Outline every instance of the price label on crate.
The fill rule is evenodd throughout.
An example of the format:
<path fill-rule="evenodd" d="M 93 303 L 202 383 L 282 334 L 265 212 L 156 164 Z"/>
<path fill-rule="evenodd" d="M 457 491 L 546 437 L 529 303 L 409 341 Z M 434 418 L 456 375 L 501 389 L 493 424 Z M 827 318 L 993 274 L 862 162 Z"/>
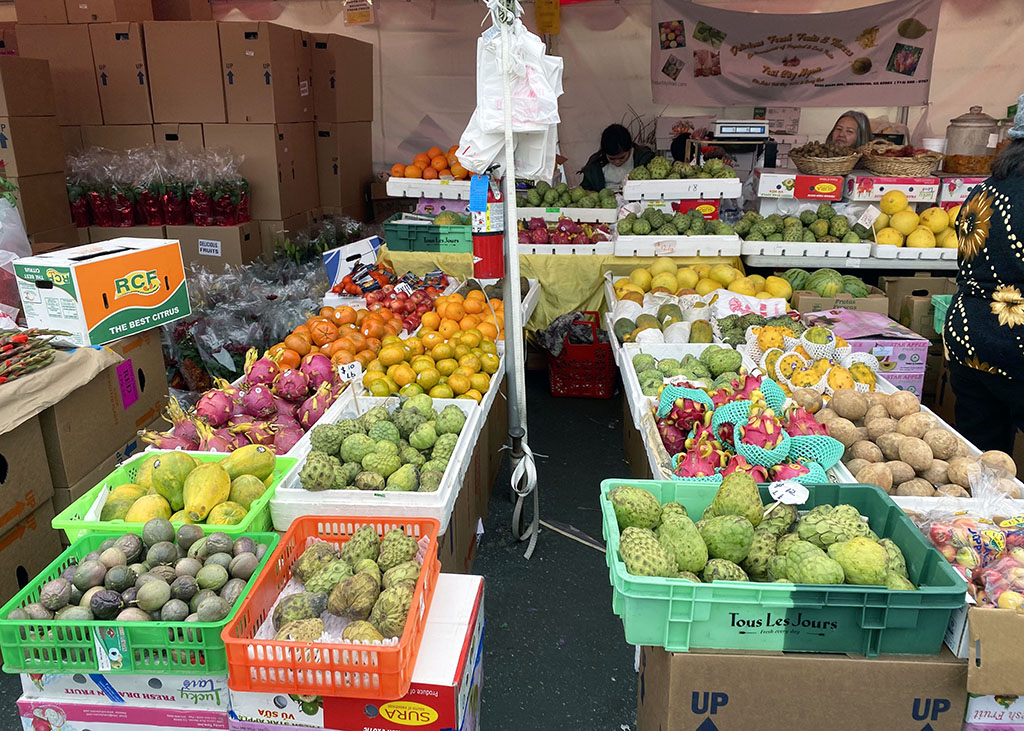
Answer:
<path fill-rule="evenodd" d="M 395 287 L 395 291 L 400 293 L 404 293 L 408 295 L 412 294 L 414 290 L 407 282 L 402 281 L 398 283 Z"/>
<path fill-rule="evenodd" d="M 102 672 L 130 670 L 133 668 L 132 654 L 129 647 L 125 628 L 107 627 L 93 627 L 93 638 L 96 651 L 96 660 L 98 669 Z"/>
<path fill-rule="evenodd" d="M 872 229 L 875 221 L 882 215 L 882 211 L 874 205 L 868 205 L 866 209 L 858 219 L 854 225 L 858 224 L 865 227 L 865 228 Z"/>
<path fill-rule="evenodd" d="M 771 482 L 768 487 L 768 491 L 772 498 L 778 502 L 791 505 L 799 505 L 805 503 L 809 496 L 809 491 L 805 486 L 797 482 L 790 480 Z"/>
<path fill-rule="evenodd" d="M 358 361 L 354 361 L 350 363 L 337 365 L 339 377 L 343 381 L 355 381 L 361 378 L 363 373 L 362 364 Z"/>
<path fill-rule="evenodd" d="M 676 248 L 676 241 L 669 239 L 655 242 L 655 254 L 661 256 L 670 256 L 675 254 Z"/>

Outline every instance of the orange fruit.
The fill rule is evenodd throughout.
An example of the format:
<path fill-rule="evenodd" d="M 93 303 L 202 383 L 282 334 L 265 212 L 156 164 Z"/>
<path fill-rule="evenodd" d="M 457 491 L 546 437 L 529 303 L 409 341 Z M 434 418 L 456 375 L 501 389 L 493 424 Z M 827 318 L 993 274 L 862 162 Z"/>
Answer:
<path fill-rule="evenodd" d="M 431 167 L 426 167 L 422 172 L 422 178 L 426 180 L 435 180 L 439 178 L 438 171 Z"/>
<path fill-rule="evenodd" d="M 432 159 L 444 154 L 441 149 L 441 148 L 437 146 L 433 146 L 427 151 L 426 155 Z"/>
<path fill-rule="evenodd" d="M 448 162 L 446 158 L 439 154 L 436 156 L 432 157 L 430 164 L 432 169 L 439 172 L 448 168 Z"/>
<path fill-rule="evenodd" d="M 448 154 L 450 154 L 454 155 L 457 150 L 458 150 L 459 146 L 457 145 L 452 145 L 448 150 Z"/>
<path fill-rule="evenodd" d="M 464 309 L 467 314 L 479 314 L 484 311 L 486 304 L 483 298 L 468 297 L 463 304 Z"/>
<path fill-rule="evenodd" d="M 490 353 L 497 354 L 497 347 L 494 341 L 490 340 L 483 340 L 480 345 L 480 349 L 486 353 Z"/>
<path fill-rule="evenodd" d="M 337 324 L 354 324 L 356 321 L 356 312 L 351 306 L 343 306 L 335 309 L 334 319 Z"/>
<path fill-rule="evenodd" d="M 408 398 L 409 397 L 420 394 L 424 392 L 423 388 L 416 383 L 411 383 L 404 386 L 399 390 L 399 394 Z"/>
<path fill-rule="evenodd" d="M 470 380 L 471 388 L 481 393 L 487 393 L 490 385 L 490 377 L 485 373 L 477 373 L 470 376 Z"/>
<path fill-rule="evenodd" d="M 285 338 L 284 344 L 286 348 L 295 352 L 301 357 L 309 354 L 312 345 L 311 341 L 307 335 L 296 333 L 292 333 Z"/>
<path fill-rule="evenodd" d="M 450 169 L 449 170 L 447 167 L 439 172 L 439 178 L 452 178 L 453 176 Z"/>
<path fill-rule="evenodd" d="M 430 367 L 418 373 L 416 379 L 416 383 L 422 387 L 426 391 L 428 391 L 439 383 L 441 378 L 440 372 L 435 367 Z"/>
<path fill-rule="evenodd" d="M 481 403 L 483 398 L 482 394 L 478 391 L 474 389 L 471 389 L 464 394 L 457 396 L 457 398 L 468 399 L 474 399 L 477 403 Z"/>
<path fill-rule="evenodd" d="M 446 305 L 444 316 L 446 319 L 458 321 L 462 320 L 466 316 L 466 312 L 462 302 L 450 302 Z"/>
<path fill-rule="evenodd" d="M 379 379 L 370 384 L 369 389 L 372 396 L 377 397 L 387 397 L 391 395 L 390 385 L 386 379 Z"/>
<path fill-rule="evenodd" d="M 421 340 L 418 337 L 414 336 L 405 340 L 404 343 L 409 357 L 419 356 L 424 354 L 425 350 Z"/>
<path fill-rule="evenodd" d="M 434 368 L 435 363 L 434 363 L 433 359 L 425 355 L 424 355 L 414 357 L 410 363 L 410 365 L 416 373 L 420 373 L 428 369 Z"/>
<path fill-rule="evenodd" d="M 381 343 L 382 346 L 392 345 L 396 345 L 403 346 L 404 344 L 400 338 L 395 335 L 389 335 L 382 338 Z"/>
<path fill-rule="evenodd" d="M 480 331 L 483 337 L 488 338 L 492 340 L 498 336 L 498 330 L 496 326 L 490 322 L 485 321 L 479 324 L 477 327 Z"/>
<path fill-rule="evenodd" d="M 482 371 L 487 374 L 492 374 L 496 373 L 500 365 L 500 358 L 495 354 L 489 353 L 485 353 L 479 357 Z"/>
<path fill-rule="evenodd" d="M 436 361 L 452 358 L 454 354 L 454 350 L 453 346 L 447 343 L 441 343 L 433 347 L 430 352 L 430 356 Z"/>
<path fill-rule="evenodd" d="M 486 301 L 486 297 L 483 291 L 478 289 L 473 289 L 468 292 L 465 299 L 478 299 Z"/>
<path fill-rule="evenodd" d="M 421 178 L 422 176 L 423 168 L 420 167 L 414 164 L 406 167 L 404 173 L 404 177 L 409 178 Z"/>
<path fill-rule="evenodd" d="M 378 380 L 386 378 L 384 374 L 377 371 L 367 370 L 363 375 L 362 384 L 365 388 L 369 388 L 372 383 Z"/>
<path fill-rule="evenodd" d="M 392 166 L 391 171 L 391 177 L 404 177 L 405 173 L 405 165 L 397 163 Z"/>
<path fill-rule="evenodd" d="M 464 345 L 457 345 L 454 350 L 454 355 L 457 360 L 461 360 L 466 355 L 470 354 L 470 348 Z"/>
<path fill-rule="evenodd" d="M 405 353 L 404 349 L 401 345 L 389 344 L 382 347 L 378 355 L 378 359 L 384 366 L 389 367 L 405 361 Z"/>
<path fill-rule="evenodd" d="M 475 315 L 467 315 L 460 320 L 460 328 L 464 331 L 470 330 L 476 327 L 480 321 Z"/>
<path fill-rule="evenodd" d="M 444 343 L 444 339 L 437 331 L 430 331 L 425 333 L 421 334 L 420 338 L 425 350 L 432 351 L 434 347 Z"/>
<path fill-rule="evenodd" d="M 393 377 L 398 386 L 401 387 L 417 382 L 417 373 L 407 364 L 403 363 L 397 367 Z"/>
<path fill-rule="evenodd" d="M 453 175 L 457 180 L 461 180 L 467 178 L 469 174 L 467 170 L 459 163 L 451 164 L 451 170 Z"/>
<path fill-rule="evenodd" d="M 452 390 L 454 394 L 458 395 L 464 393 L 469 390 L 471 386 L 470 377 L 462 373 L 454 372 L 448 378 L 448 385 Z"/>
<path fill-rule="evenodd" d="M 438 361 L 436 364 L 437 371 L 443 376 L 448 376 L 455 372 L 458 367 L 458 364 L 456 360 L 452 358 L 449 358 Z"/>
<path fill-rule="evenodd" d="M 436 330 L 440 324 L 441 318 L 437 312 L 430 311 L 423 313 L 421 320 L 422 326 L 428 330 Z"/>
<path fill-rule="evenodd" d="M 389 376 L 384 379 L 387 383 L 391 394 L 397 393 L 399 389 L 399 384 L 391 377 Z"/>
<path fill-rule="evenodd" d="M 455 320 L 449 319 L 444 319 L 441 323 L 439 330 L 440 335 L 446 339 L 450 337 L 459 331 L 459 324 Z"/>
<path fill-rule="evenodd" d="M 355 357 L 363 366 L 365 368 L 375 360 L 375 353 L 370 350 L 362 350 L 357 352 Z"/>
<path fill-rule="evenodd" d="M 462 343 L 468 347 L 473 349 L 478 347 L 482 338 L 478 330 L 473 329 L 463 333 L 462 336 Z"/>
<path fill-rule="evenodd" d="M 438 384 L 429 390 L 429 395 L 433 398 L 438 398 L 449 399 L 454 398 L 454 394 L 450 386 L 443 384 Z"/>
<path fill-rule="evenodd" d="M 423 153 L 415 155 L 413 163 L 414 164 L 422 168 L 429 166 L 431 157 L 429 154 Z"/>

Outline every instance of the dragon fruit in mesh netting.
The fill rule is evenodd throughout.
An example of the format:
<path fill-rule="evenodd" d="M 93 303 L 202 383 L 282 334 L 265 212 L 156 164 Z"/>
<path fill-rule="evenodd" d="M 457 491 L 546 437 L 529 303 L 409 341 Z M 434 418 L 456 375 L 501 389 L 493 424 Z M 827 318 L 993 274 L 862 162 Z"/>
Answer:
<path fill-rule="evenodd" d="M 666 450 L 669 455 L 673 456 L 686 450 L 686 438 L 684 433 L 679 429 L 665 420 L 659 418 L 658 423 L 659 434 Z"/>
<path fill-rule="evenodd" d="M 530 239 L 532 244 L 537 245 L 549 244 L 549 236 L 547 228 L 530 229 Z"/>
<path fill-rule="evenodd" d="M 763 466 L 757 465 L 752 465 L 741 455 L 733 455 L 729 460 L 722 472 L 723 476 L 737 472 L 742 472 L 748 474 L 758 483 L 768 482 L 768 472 Z"/>
<path fill-rule="evenodd" d="M 759 404 L 755 404 L 750 407 L 747 423 L 739 427 L 739 437 L 744 443 L 768 449 L 776 447 L 783 440 L 784 434 L 781 421 L 777 418 L 772 410 Z"/>
<path fill-rule="evenodd" d="M 725 455 L 708 443 L 704 443 L 688 451 L 680 458 L 677 466 L 673 472 L 677 476 L 686 478 L 695 477 L 709 477 L 715 475 L 725 462 Z"/>
<path fill-rule="evenodd" d="M 770 472 L 772 480 L 783 480 L 790 479 L 804 475 L 810 472 L 809 468 L 804 464 L 801 459 L 795 462 L 782 463 L 771 468 Z"/>
<path fill-rule="evenodd" d="M 706 411 L 706 406 L 699 402 L 683 397 L 675 400 L 668 414 L 663 417 L 664 421 L 674 426 L 685 435 L 689 433 L 698 422 L 702 422 Z"/>
<path fill-rule="evenodd" d="M 786 413 L 787 420 L 785 427 L 787 432 L 790 436 L 807 435 L 823 435 L 828 436 L 828 430 L 827 425 L 819 423 L 812 414 L 801 407 L 791 407 Z"/>

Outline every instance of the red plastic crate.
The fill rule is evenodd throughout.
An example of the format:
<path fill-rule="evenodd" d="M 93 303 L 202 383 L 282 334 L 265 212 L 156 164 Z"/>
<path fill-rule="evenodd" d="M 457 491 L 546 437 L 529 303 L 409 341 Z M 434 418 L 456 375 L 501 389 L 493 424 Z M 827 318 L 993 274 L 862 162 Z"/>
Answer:
<path fill-rule="evenodd" d="M 438 520 L 427 518 L 328 517 L 306 516 L 295 520 L 283 537 L 233 620 L 227 624 L 221 635 L 226 647 L 229 671 L 229 687 L 236 691 L 302 694 L 392 700 L 400 698 L 408 692 L 430 605 L 440 571 L 437 555 Z M 363 525 L 372 525 L 381 537 L 390 529 L 401 529 L 416 539 L 427 536 L 429 543 L 415 590 L 410 615 L 397 645 L 382 646 L 348 643 L 305 643 L 253 639 L 254 635 L 265 621 L 279 595 L 291 578 L 291 566 L 305 548 L 309 537 L 319 538 L 340 547 Z"/>
<path fill-rule="evenodd" d="M 616 370 L 611 343 L 598 343 L 597 332 L 598 313 L 594 311 L 585 311 L 583 315 L 593 317 L 594 322 L 579 320 L 572 323 L 590 325 L 593 335 L 593 344 L 571 344 L 566 334 L 562 353 L 558 357 L 548 356 L 549 385 L 552 395 L 560 397 L 599 398 L 607 399 L 613 395 L 616 375 Z"/>

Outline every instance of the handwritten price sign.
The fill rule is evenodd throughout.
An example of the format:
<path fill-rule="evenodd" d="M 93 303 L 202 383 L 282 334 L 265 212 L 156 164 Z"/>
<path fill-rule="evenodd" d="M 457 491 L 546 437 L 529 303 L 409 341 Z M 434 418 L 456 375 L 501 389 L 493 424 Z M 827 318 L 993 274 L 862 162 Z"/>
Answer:
<path fill-rule="evenodd" d="M 342 364 L 337 367 L 339 376 L 342 381 L 355 381 L 361 379 L 363 372 L 362 364 L 358 361 L 354 361 L 346 364 Z"/>

